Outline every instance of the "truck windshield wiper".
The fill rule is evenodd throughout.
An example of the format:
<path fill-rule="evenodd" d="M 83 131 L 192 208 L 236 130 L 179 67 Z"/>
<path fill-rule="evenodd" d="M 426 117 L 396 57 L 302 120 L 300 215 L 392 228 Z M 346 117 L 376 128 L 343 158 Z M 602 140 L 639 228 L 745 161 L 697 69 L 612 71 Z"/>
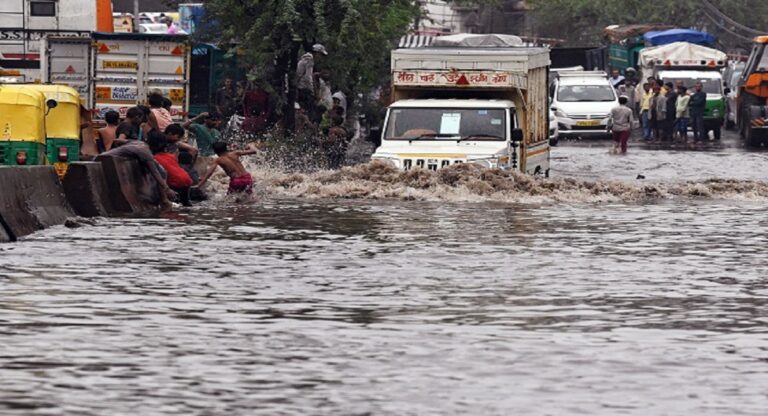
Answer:
<path fill-rule="evenodd" d="M 444 134 L 433 133 L 429 134 L 425 134 L 415 137 L 404 138 L 410 141 L 425 140 L 430 139 L 439 138 L 454 137 L 458 135 L 454 134 Z"/>
<path fill-rule="evenodd" d="M 457 142 L 465 141 L 468 140 L 487 139 L 504 140 L 504 138 L 500 136 L 487 134 L 474 134 L 472 135 L 467 135 L 460 138 Z"/>

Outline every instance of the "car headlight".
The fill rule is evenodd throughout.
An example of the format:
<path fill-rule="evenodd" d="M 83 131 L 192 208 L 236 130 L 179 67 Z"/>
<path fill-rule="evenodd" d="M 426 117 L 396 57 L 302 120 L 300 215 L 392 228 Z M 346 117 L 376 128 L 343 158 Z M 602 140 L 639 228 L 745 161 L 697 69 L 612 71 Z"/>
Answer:
<path fill-rule="evenodd" d="M 558 117 L 565 118 L 569 117 L 568 116 L 565 112 L 560 109 L 556 109 L 555 111 L 555 115 Z"/>

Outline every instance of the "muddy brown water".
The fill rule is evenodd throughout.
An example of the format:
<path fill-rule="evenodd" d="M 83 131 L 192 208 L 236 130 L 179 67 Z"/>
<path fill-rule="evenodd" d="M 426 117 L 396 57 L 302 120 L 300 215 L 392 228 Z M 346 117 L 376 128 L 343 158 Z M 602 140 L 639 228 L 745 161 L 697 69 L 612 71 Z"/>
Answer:
<path fill-rule="evenodd" d="M 731 149 L 698 154 L 638 151 L 624 158 L 611 156 L 599 145 L 562 147 L 553 152 L 556 176 L 548 183 L 483 187 L 473 184 L 488 172 L 463 172 L 449 185 L 427 174 L 410 191 L 398 174 L 366 170 L 298 175 L 258 169 L 260 202 L 236 202 L 224 198 L 157 218 L 100 219 L 94 227 L 48 229 L 14 244 L 0 245 L 0 415 L 239 414 L 288 415 L 683 415 L 765 415 L 768 411 L 768 259 L 763 174 L 767 155 Z M 353 188 L 360 191 L 354 199 L 339 199 L 334 193 Z M 708 194 L 685 191 L 691 188 L 710 189 Z M 649 183 L 661 193 L 646 193 Z M 638 172 L 650 179 L 636 181 Z"/>

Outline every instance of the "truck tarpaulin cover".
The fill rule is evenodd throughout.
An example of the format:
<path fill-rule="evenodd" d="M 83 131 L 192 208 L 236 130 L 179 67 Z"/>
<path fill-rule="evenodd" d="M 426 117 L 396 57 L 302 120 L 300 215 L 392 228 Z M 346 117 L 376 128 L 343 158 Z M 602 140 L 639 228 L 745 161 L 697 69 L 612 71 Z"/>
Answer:
<path fill-rule="evenodd" d="M 684 61 L 688 60 L 727 61 L 727 55 L 719 50 L 714 49 L 686 42 L 678 42 L 667 45 L 647 48 L 641 51 L 639 58 L 640 64 L 643 68 L 651 67 L 655 61 L 660 60 Z"/>
<path fill-rule="evenodd" d="M 491 34 L 458 34 L 454 35 L 436 37 L 430 46 L 437 47 L 467 47 L 471 48 L 476 47 L 517 47 L 525 45 L 521 38 L 513 35 Z"/>
<path fill-rule="evenodd" d="M 646 42 L 653 46 L 665 45 L 677 42 L 687 42 L 702 45 L 715 45 L 716 37 L 708 33 L 685 29 L 670 29 L 672 30 L 648 32 L 643 36 Z"/>

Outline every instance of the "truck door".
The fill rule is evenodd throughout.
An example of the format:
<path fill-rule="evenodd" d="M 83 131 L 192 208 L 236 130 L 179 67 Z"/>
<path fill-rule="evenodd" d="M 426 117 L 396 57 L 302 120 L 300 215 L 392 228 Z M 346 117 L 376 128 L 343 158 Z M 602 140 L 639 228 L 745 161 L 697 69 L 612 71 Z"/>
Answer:
<path fill-rule="evenodd" d="M 48 37 L 43 40 L 44 52 L 41 56 L 41 79 L 46 83 L 65 84 L 77 90 L 80 94 L 81 98 L 88 108 L 92 108 L 91 85 L 90 81 L 91 75 L 91 40 L 87 38 L 61 37 Z"/>
<path fill-rule="evenodd" d="M 171 114 L 174 120 L 180 121 L 184 119 L 187 113 L 189 104 L 189 75 L 190 49 L 181 39 L 177 41 L 165 39 L 161 41 L 148 40 L 144 60 L 141 65 L 142 69 L 143 90 L 145 95 L 152 91 L 159 90 L 164 96 L 172 101 Z"/>

